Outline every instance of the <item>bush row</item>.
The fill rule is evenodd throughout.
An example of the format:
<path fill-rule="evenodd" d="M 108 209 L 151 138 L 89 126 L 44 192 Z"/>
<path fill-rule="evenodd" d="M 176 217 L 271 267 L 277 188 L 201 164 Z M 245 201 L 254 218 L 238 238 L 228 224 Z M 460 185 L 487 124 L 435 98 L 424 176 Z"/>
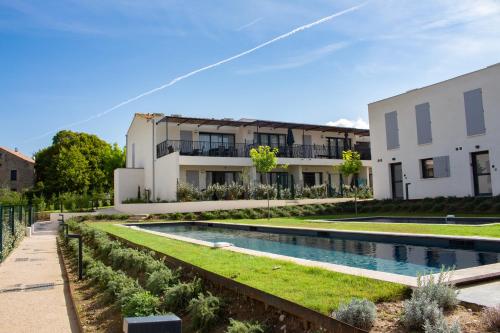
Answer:
<path fill-rule="evenodd" d="M 285 187 L 277 185 L 258 184 L 253 186 L 238 183 L 222 184 L 212 184 L 207 186 L 206 189 L 200 189 L 190 184 L 180 182 L 177 186 L 177 197 L 178 201 L 227 200 L 252 199 L 263 200 L 268 199 L 291 199 L 310 198 L 345 197 L 354 197 L 355 188 L 348 186 L 343 186 L 343 192 L 337 189 L 329 188 L 327 184 L 311 186 L 305 186 L 295 185 L 292 187 Z M 372 197 L 372 189 L 366 186 L 357 188 L 357 195 L 361 198 L 368 198 Z M 134 201 L 128 200 L 127 203 L 133 203 Z"/>
<path fill-rule="evenodd" d="M 172 271 L 161 261 L 154 258 L 154 254 L 124 246 L 121 242 L 111 240 L 106 233 L 94 229 L 86 225 L 70 221 L 70 228 L 82 234 L 85 243 L 93 248 L 93 255 L 108 263 L 114 269 L 123 271 L 145 288 L 146 292 L 156 298 L 155 309 L 160 312 L 173 312 L 181 314 L 188 313 L 194 330 L 203 332 L 208 330 L 220 321 L 223 306 L 220 299 L 208 292 L 204 293 L 200 279 L 195 278 L 191 281 L 185 282 L 180 281 L 180 271 Z M 141 301 L 150 304 L 143 294 L 142 297 L 132 298 L 142 305 Z"/>
<path fill-rule="evenodd" d="M 98 260 L 94 259 L 93 255 L 85 249 L 82 263 L 85 270 L 85 276 L 89 279 L 112 300 L 118 303 L 120 307 L 122 315 L 126 317 L 147 316 L 157 314 L 160 302 L 159 298 L 153 295 L 148 291 L 144 290 L 135 280 L 127 276 L 124 272 L 115 270 Z M 68 245 L 75 259 L 78 249 L 77 240 L 69 240 Z"/>

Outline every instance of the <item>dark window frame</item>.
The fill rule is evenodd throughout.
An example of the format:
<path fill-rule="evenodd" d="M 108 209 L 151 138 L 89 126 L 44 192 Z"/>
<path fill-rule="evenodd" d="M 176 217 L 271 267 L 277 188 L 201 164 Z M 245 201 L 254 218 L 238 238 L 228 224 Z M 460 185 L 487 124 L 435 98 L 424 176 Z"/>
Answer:
<path fill-rule="evenodd" d="M 326 137 L 327 141 L 328 151 L 329 157 L 332 157 L 338 159 L 342 159 L 342 155 L 343 151 L 351 150 L 352 148 L 352 140 L 351 138 L 339 137 Z M 338 143 L 341 142 L 341 145 Z"/>
<path fill-rule="evenodd" d="M 228 142 L 228 146 L 231 147 L 235 145 L 235 134 L 229 133 L 220 133 L 204 132 L 200 132 L 199 135 L 199 141 L 202 142 L 207 142 L 211 148 L 217 148 L 222 145 L 226 145 L 224 143 L 224 137 L 230 138 L 229 137 L 233 138 L 232 139 L 232 143 L 231 140 L 227 140 Z M 200 137 L 204 135 L 208 135 L 209 137 L 209 141 L 203 140 L 202 141 Z M 212 137 L 216 137 L 214 136 L 218 136 L 221 138 L 222 142 L 218 141 L 212 139 Z M 218 146 L 213 146 L 213 145 L 217 145 Z"/>
<path fill-rule="evenodd" d="M 15 170 L 11 170 L 10 173 L 10 181 L 17 181 L 18 179 L 18 175 L 17 170 L 13 169 Z"/>
<path fill-rule="evenodd" d="M 262 138 L 263 136 L 267 136 L 267 146 L 274 147 L 283 147 L 287 145 L 287 134 L 274 133 L 270 133 L 254 132 L 254 143 L 258 145 L 262 145 Z M 271 140 L 271 137 L 276 137 L 277 139 L 278 145 L 272 145 L 270 144 Z"/>
<path fill-rule="evenodd" d="M 421 175 L 423 179 L 431 179 L 435 178 L 434 173 L 434 159 L 432 158 L 425 158 L 427 159 L 422 159 L 420 160 L 421 170 Z M 431 161 L 432 163 L 432 168 L 429 168 L 429 164 L 426 162 L 428 162 Z"/>

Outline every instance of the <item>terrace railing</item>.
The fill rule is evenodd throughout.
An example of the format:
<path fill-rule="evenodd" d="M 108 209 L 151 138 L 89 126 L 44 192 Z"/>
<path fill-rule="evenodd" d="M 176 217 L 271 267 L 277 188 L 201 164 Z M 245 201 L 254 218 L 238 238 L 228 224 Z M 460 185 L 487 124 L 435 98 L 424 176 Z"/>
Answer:
<path fill-rule="evenodd" d="M 204 141 L 174 140 L 167 140 L 157 144 L 156 148 L 157 158 L 165 156 L 174 152 L 179 152 L 180 155 L 191 156 L 235 157 L 249 157 L 249 153 L 252 148 L 259 146 L 258 144 L 250 143 L 212 143 Z M 314 158 L 341 159 L 342 155 L 331 147 L 327 145 L 305 145 L 295 144 L 287 146 L 279 146 L 271 145 L 272 148 L 278 148 L 278 157 L 289 158 Z M 363 160 L 370 160 L 371 156 L 369 148 L 355 146 L 354 148 L 359 151 Z"/>

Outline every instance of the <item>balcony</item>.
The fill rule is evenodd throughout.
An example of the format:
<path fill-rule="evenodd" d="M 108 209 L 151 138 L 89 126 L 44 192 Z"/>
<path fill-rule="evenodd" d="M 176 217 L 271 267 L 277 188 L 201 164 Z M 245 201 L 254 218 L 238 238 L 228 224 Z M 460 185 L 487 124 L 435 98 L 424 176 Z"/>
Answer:
<path fill-rule="evenodd" d="M 179 152 L 180 155 L 189 156 L 233 157 L 249 157 L 249 153 L 251 149 L 260 145 L 252 143 L 211 143 L 203 141 L 167 140 L 157 144 L 156 150 L 157 158 L 165 156 L 174 152 Z M 303 145 L 295 144 L 290 146 L 277 146 L 272 148 L 278 148 L 278 152 L 277 156 L 283 158 L 311 158 L 334 159 L 342 159 L 342 152 L 337 152 L 334 148 L 327 145 Z M 362 160 L 371 160 L 371 155 L 369 146 L 363 145 L 355 145 L 354 149 L 360 153 Z"/>

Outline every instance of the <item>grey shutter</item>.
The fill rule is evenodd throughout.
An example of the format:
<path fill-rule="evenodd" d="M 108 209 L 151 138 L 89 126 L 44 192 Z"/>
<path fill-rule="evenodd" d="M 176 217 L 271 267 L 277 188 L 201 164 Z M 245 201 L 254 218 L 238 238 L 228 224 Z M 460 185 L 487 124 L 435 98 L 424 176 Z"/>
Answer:
<path fill-rule="evenodd" d="M 196 188 L 199 188 L 199 171 L 195 170 L 187 170 L 186 173 L 186 181 L 187 183 L 192 185 Z"/>
<path fill-rule="evenodd" d="M 450 177 L 450 163 L 449 156 L 438 156 L 440 157 L 435 157 L 433 158 L 434 166 L 434 178 L 437 178 Z"/>
<path fill-rule="evenodd" d="M 482 97 L 482 89 L 481 88 L 469 91 L 464 93 L 464 100 L 466 119 L 467 135 L 470 136 L 474 135 L 483 134 L 486 132 L 485 125 L 483 104 Z"/>
<path fill-rule="evenodd" d="M 417 131 L 417 140 L 418 144 L 427 144 L 432 142 L 431 120 L 430 115 L 430 107 L 429 103 L 424 103 L 415 106 L 416 121 Z"/>
<path fill-rule="evenodd" d="M 398 126 L 397 111 L 393 111 L 385 114 L 386 135 L 387 145 L 387 149 L 394 149 L 399 148 L 399 131 Z"/>

